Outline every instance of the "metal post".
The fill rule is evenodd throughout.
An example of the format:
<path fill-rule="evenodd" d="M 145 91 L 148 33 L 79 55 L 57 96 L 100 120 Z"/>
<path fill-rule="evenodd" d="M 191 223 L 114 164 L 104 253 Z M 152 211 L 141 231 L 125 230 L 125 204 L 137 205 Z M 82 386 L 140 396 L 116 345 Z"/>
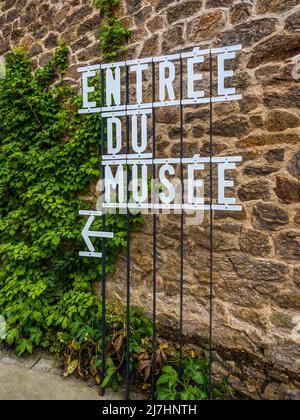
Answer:
<path fill-rule="evenodd" d="M 130 260 L 131 254 L 131 240 L 130 211 L 127 205 L 127 211 L 126 217 L 127 223 L 127 253 L 126 251 L 127 268 L 126 291 L 127 295 L 126 306 L 126 375 L 125 396 L 126 400 L 130 400 L 130 306 L 131 302 L 130 297 L 131 273 L 131 264 Z M 126 112 L 126 153 L 128 156 L 130 149 L 130 136 L 129 117 Z M 129 69 L 126 64 L 126 105 L 130 104 L 129 103 Z M 128 205 L 129 202 L 129 181 L 130 178 L 129 173 L 129 166 L 127 163 L 126 167 L 127 179 L 127 190 L 126 201 Z"/>
<path fill-rule="evenodd" d="M 183 309 L 184 287 L 184 213 L 182 208 L 181 214 L 180 225 L 180 339 L 179 362 L 179 375 L 180 379 L 182 378 L 183 346 Z M 184 179 L 183 164 L 182 162 L 184 150 L 183 137 L 183 106 L 182 102 L 183 96 L 183 61 L 181 57 L 180 60 L 180 117 L 180 158 L 181 162 L 180 167 L 180 174 L 181 180 L 182 196 L 181 201 L 184 205 Z"/>
<path fill-rule="evenodd" d="M 155 377 L 156 369 L 156 308 L 157 304 L 156 300 L 157 284 L 157 278 L 156 274 L 157 268 L 157 217 L 154 209 L 153 218 L 153 326 L 152 349 L 152 399 L 155 400 L 156 384 L 156 375 Z M 153 160 L 156 158 L 156 110 L 154 106 L 152 109 L 152 127 L 153 149 Z M 152 66 L 152 102 L 155 103 L 156 93 L 155 82 L 156 84 L 155 75 L 155 64 L 153 61 Z M 156 195 L 156 167 L 153 161 L 153 187 L 155 190 Z"/>
<path fill-rule="evenodd" d="M 212 385 L 212 364 L 213 360 L 212 347 L 213 323 L 213 264 L 213 207 L 212 209 L 213 201 L 213 166 L 212 162 L 213 154 L 213 105 L 212 101 L 213 93 L 213 71 L 212 54 L 210 51 L 210 123 L 209 131 L 210 135 L 210 307 L 209 312 L 210 316 L 209 333 L 209 396 L 210 400 L 213 400 Z"/>
<path fill-rule="evenodd" d="M 102 356 L 102 360 L 101 381 L 103 382 L 105 376 L 106 368 L 106 260 L 106 254 L 105 237 L 102 240 L 102 342 L 101 346 Z M 103 157 L 105 153 L 105 145 L 104 124 L 104 120 L 101 113 L 101 153 Z M 100 78 L 101 84 L 101 102 L 103 108 L 105 100 L 104 91 L 104 73 L 101 68 Z M 104 233 L 106 229 L 106 217 L 104 212 L 102 218 L 102 229 Z M 101 165 L 102 179 L 105 180 L 105 169 L 103 165 Z M 102 390 L 102 395 L 104 395 L 105 389 Z"/>

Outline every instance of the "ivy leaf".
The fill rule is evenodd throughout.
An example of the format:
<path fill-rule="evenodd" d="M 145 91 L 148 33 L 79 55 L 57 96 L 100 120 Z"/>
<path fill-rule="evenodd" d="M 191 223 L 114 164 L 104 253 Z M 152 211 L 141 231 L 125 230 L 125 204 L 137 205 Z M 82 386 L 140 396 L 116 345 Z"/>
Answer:
<path fill-rule="evenodd" d="M 27 341 L 26 346 L 26 350 L 31 354 L 33 351 L 33 347 L 31 342 Z"/>
<path fill-rule="evenodd" d="M 54 246 L 58 246 L 60 244 L 61 240 L 62 239 L 58 236 L 56 236 L 52 238 L 52 243 Z"/>
<path fill-rule="evenodd" d="M 74 360 L 70 363 L 69 364 L 65 370 L 63 376 L 66 377 L 67 377 L 73 374 L 77 368 L 79 364 L 79 362 L 76 358 L 76 360 Z"/>
<path fill-rule="evenodd" d="M 12 331 L 9 331 L 6 337 L 6 342 L 7 340 L 8 345 L 12 345 L 15 339 L 15 337 Z"/>
<path fill-rule="evenodd" d="M 32 315 L 33 319 L 38 322 L 41 322 L 43 319 L 43 317 L 41 313 L 37 311 L 34 311 Z"/>
<path fill-rule="evenodd" d="M 206 383 L 206 379 L 205 375 L 204 375 L 200 373 L 195 373 L 197 374 L 194 374 L 192 378 L 194 382 L 195 382 L 199 385 L 204 385 Z"/>
<path fill-rule="evenodd" d="M 158 380 L 157 381 L 157 385 L 159 385 L 164 384 L 169 382 L 170 378 L 171 377 L 167 374 L 163 374 L 165 375 L 160 376 Z"/>
<path fill-rule="evenodd" d="M 157 393 L 157 399 L 160 400 L 176 400 L 177 394 L 175 390 L 165 389 L 163 389 Z"/>

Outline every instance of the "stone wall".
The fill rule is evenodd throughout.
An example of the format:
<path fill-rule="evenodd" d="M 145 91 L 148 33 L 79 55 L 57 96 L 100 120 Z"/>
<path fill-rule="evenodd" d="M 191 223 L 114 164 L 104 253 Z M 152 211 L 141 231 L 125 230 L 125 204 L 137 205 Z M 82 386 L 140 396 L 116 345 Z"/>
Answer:
<path fill-rule="evenodd" d="M 236 176 L 236 194 L 243 206 L 243 213 L 216 213 L 214 235 L 214 316 L 215 372 L 229 375 L 232 385 L 245 395 L 257 398 L 300 398 L 300 337 L 299 330 L 300 308 L 300 147 L 299 143 L 300 67 L 296 59 L 300 52 L 300 0 L 123 0 L 119 13 L 126 25 L 134 29 L 134 34 L 124 55 L 129 58 L 141 57 L 190 49 L 196 46 L 220 46 L 238 43 L 244 45 L 237 64 L 236 86 L 243 95 L 243 101 L 214 106 L 214 153 L 225 155 L 241 154 L 244 160 Z M 39 66 L 48 59 L 58 37 L 64 37 L 70 46 L 72 64 L 68 77 L 75 78 L 77 64 L 98 61 L 97 31 L 102 19 L 89 5 L 89 1 L 72 1 L 50 0 L 46 1 L 4 0 L 0 7 L 0 54 L 14 46 L 24 45 Z M 184 328 L 187 342 L 206 347 L 208 338 L 209 304 L 209 221 L 207 217 L 200 226 L 185 226 L 185 281 Z M 179 216 L 160 216 L 158 226 L 158 302 L 160 333 L 178 337 L 179 281 Z M 143 307 L 151 314 L 152 296 L 152 230 L 151 217 L 147 217 L 144 232 L 134 234 L 132 244 L 132 303 Z M 185 109 L 185 143 L 189 152 L 206 154 L 208 149 L 208 113 L 205 107 Z M 158 151 L 170 156 L 178 151 L 178 112 L 169 109 L 158 112 Z M 109 279 L 108 291 L 111 299 L 125 299 L 125 257 L 119 259 L 116 275 Z"/>
<path fill-rule="evenodd" d="M 79 63 L 85 63 L 89 60 L 95 60 L 99 55 L 99 45 L 98 41 L 99 29 L 102 20 L 99 12 L 92 7 L 89 0 L 1 0 L 0 5 L 0 54 L 3 54 L 13 48 L 21 46 L 27 50 L 29 55 L 32 59 L 35 67 L 44 65 L 49 59 L 59 39 L 64 39 L 67 43 L 70 49 L 71 65 L 66 77 L 76 79 L 78 78 L 77 69 Z"/>

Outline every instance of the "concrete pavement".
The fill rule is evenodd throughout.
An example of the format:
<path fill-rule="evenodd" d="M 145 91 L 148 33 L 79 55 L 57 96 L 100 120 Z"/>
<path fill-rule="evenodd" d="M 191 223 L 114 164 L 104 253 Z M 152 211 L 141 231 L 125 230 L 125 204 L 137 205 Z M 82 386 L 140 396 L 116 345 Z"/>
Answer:
<path fill-rule="evenodd" d="M 110 390 L 106 391 L 104 398 L 99 395 L 99 387 L 93 386 L 91 387 L 83 381 L 75 378 L 62 378 L 62 370 L 57 361 L 49 354 L 39 352 L 31 356 L 23 358 L 18 358 L 9 350 L 0 350 L 0 400 L 118 400 L 123 399 L 122 393 L 115 393 Z"/>

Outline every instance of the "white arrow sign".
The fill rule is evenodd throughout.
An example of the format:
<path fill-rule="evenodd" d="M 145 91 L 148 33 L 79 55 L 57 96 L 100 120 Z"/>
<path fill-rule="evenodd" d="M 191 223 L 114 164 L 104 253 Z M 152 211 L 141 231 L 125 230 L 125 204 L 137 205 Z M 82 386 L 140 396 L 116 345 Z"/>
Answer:
<path fill-rule="evenodd" d="M 102 212 L 94 211 L 79 211 L 79 214 L 82 215 L 89 216 L 89 218 L 82 232 L 82 235 L 89 250 L 89 252 L 79 252 L 80 257 L 85 257 L 102 258 L 102 253 L 99 253 L 95 252 L 95 249 L 90 239 L 90 237 L 104 238 L 108 238 L 111 239 L 115 236 L 111 232 L 91 231 L 89 230 L 95 219 L 95 217 L 99 217 L 102 216 Z"/>

